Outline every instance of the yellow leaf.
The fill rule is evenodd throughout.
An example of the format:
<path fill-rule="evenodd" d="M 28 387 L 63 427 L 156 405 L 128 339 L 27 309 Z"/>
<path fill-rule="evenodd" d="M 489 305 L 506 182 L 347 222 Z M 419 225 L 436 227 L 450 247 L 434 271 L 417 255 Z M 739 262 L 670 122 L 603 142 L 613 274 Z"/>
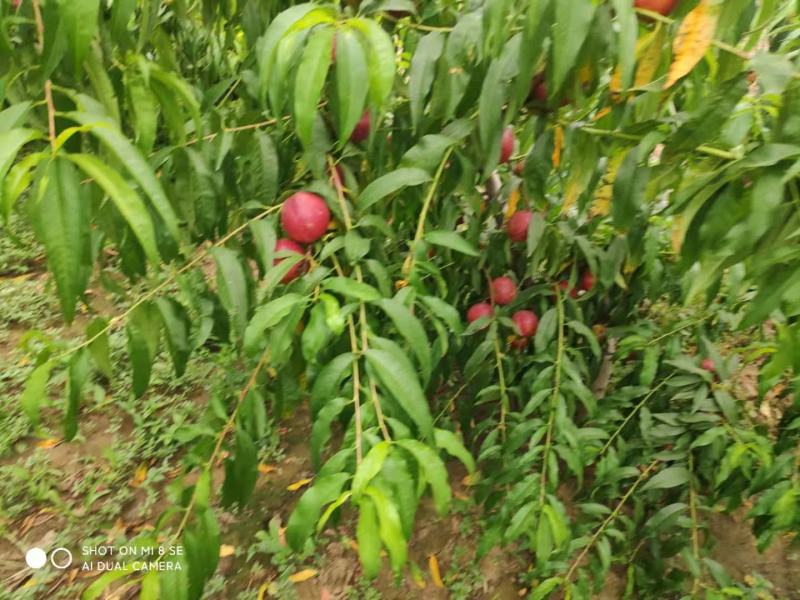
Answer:
<path fill-rule="evenodd" d="M 687 15 L 681 24 L 673 43 L 673 59 L 664 88 L 667 89 L 690 72 L 702 59 L 712 42 L 716 27 L 718 12 L 717 7 L 712 5 L 711 0 L 702 0 L 699 4 Z"/>
<path fill-rule="evenodd" d="M 305 569 L 300 571 L 289 576 L 288 579 L 293 583 L 300 583 L 312 578 L 317 575 L 317 571 L 313 569 Z"/>
<path fill-rule="evenodd" d="M 313 480 L 310 478 L 304 478 L 289 485 L 287 488 L 288 491 L 296 491 L 309 484 Z"/>
<path fill-rule="evenodd" d="M 54 438 L 49 439 L 41 440 L 35 444 L 37 448 L 47 449 L 52 448 L 60 444 L 62 441 Z"/>
<path fill-rule="evenodd" d="M 430 555 L 428 560 L 429 568 L 434 585 L 439 588 L 445 588 L 444 584 L 441 578 L 438 560 L 435 554 Z"/>
<path fill-rule="evenodd" d="M 516 188 L 511 192 L 506 209 L 505 216 L 505 220 L 507 221 L 515 214 L 519 200 L 520 196 L 519 188 Z"/>
<path fill-rule="evenodd" d="M 219 552 L 219 557 L 222 558 L 230 556 L 235 553 L 235 547 L 231 545 L 221 544 Z"/>
<path fill-rule="evenodd" d="M 681 250 L 685 235 L 685 229 L 683 215 L 677 214 L 674 219 L 671 235 L 672 248 L 675 254 L 679 254 Z"/>
<path fill-rule="evenodd" d="M 617 172 L 625 156 L 625 152 L 619 152 L 608 161 L 606 172 L 603 176 L 599 187 L 595 195 L 594 201 L 590 210 L 590 216 L 605 216 L 609 214 L 613 192 L 613 186 Z"/>
<path fill-rule="evenodd" d="M 609 107 L 605 107 L 600 110 L 599 110 L 597 114 L 593 116 L 592 120 L 594 121 L 598 121 L 611 112 L 611 108 Z"/>
<path fill-rule="evenodd" d="M 561 151 L 563 146 L 564 139 L 564 135 L 562 127 L 558 124 L 555 128 L 554 148 L 552 156 L 552 162 L 554 167 L 557 168 L 560 166 L 561 155 Z"/>
<path fill-rule="evenodd" d="M 634 87 L 641 87 L 649 84 L 652 80 L 661 62 L 665 34 L 660 22 L 653 31 L 640 39 L 637 43 L 637 54 L 638 64 L 635 76 Z"/>
<path fill-rule="evenodd" d="M 266 475 L 277 470 L 277 467 L 273 466 L 274 465 L 269 465 L 262 463 L 261 462 L 258 466 L 258 470 L 261 474 Z"/>
<path fill-rule="evenodd" d="M 147 476 L 148 470 L 148 466 L 143 464 L 137 468 L 131 481 L 131 484 L 134 488 L 140 486 L 145 480 Z"/>
<path fill-rule="evenodd" d="M 407 280 L 402 279 L 395 282 L 395 288 L 399 290 L 407 286 L 408 284 Z"/>

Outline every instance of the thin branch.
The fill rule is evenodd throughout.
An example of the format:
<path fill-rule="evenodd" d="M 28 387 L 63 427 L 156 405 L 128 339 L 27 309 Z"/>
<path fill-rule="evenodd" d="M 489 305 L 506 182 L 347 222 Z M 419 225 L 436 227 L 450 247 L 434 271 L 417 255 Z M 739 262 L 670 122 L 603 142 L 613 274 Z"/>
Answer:
<path fill-rule="evenodd" d="M 617 131 L 604 129 L 591 126 L 582 126 L 578 124 L 565 122 L 561 122 L 562 125 L 569 127 L 575 127 L 580 131 L 591 135 L 602 136 L 606 136 L 629 141 L 638 142 L 642 140 L 644 136 L 640 136 Z M 736 153 L 706 145 L 700 145 L 695 148 L 696 151 L 702 153 L 720 158 L 726 160 L 737 160 L 740 158 Z"/>
<path fill-rule="evenodd" d="M 421 211 L 414 239 L 410 247 L 402 268 L 403 276 L 407 278 L 413 268 L 414 260 L 414 254 L 416 246 L 424 234 L 425 223 L 427 215 L 440 180 L 453 148 L 451 145 L 446 151 L 440 163 L 430 186 Z"/>
<path fill-rule="evenodd" d="M 554 385 L 549 405 L 549 415 L 543 459 L 539 496 L 539 506 L 543 507 L 545 495 L 549 454 L 552 445 L 552 441 L 557 401 L 559 397 L 562 378 L 562 363 L 565 346 L 564 323 L 565 319 L 563 298 L 562 297 L 560 288 L 556 285 L 556 305 L 558 317 L 558 339 L 557 352 L 555 364 Z"/>
<path fill-rule="evenodd" d="M 694 470 L 693 455 L 690 448 L 688 457 L 689 475 L 689 485 L 690 513 L 692 524 L 691 536 L 693 557 L 697 564 L 698 568 L 701 568 L 698 528 L 696 505 L 696 491 L 694 485 Z M 692 598 L 696 597 L 699 590 L 700 579 L 693 575 Z"/>
<path fill-rule="evenodd" d="M 622 431 L 627 424 L 645 403 L 662 387 L 673 377 L 671 376 L 663 380 L 655 387 L 649 391 L 647 395 L 634 407 L 610 437 L 605 444 L 594 460 L 596 461 L 605 454 L 605 453 Z"/>
<path fill-rule="evenodd" d="M 38 54 L 42 54 L 44 46 L 44 23 L 42 18 L 39 0 L 32 0 L 32 5 L 37 35 L 37 44 L 36 49 Z"/>
<path fill-rule="evenodd" d="M 87 347 L 110 330 L 118 323 L 126 318 L 140 305 L 156 296 L 162 290 L 175 281 L 178 276 L 190 269 L 206 258 L 213 249 L 223 245 L 254 222 L 281 208 L 282 204 L 270 207 L 244 223 L 227 234 L 209 247 L 205 248 L 193 259 L 153 289 L 142 296 L 120 315 L 111 318 L 106 325 L 93 336 L 56 356 L 54 360 L 60 360 L 83 348 Z"/>
<path fill-rule="evenodd" d="M 610 515 L 606 518 L 594 534 L 570 567 L 563 579 L 564 582 L 569 582 L 571 578 L 583 559 L 599 538 L 608 526 L 617 516 L 627 501 L 641 483 L 660 461 L 656 459 L 648 465 L 646 469 L 644 470 L 622 498 Z"/>
<path fill-rule="evenodd" d="M 258 363 L 251 373 L 245 386 L 240 393 L 233 411 L 217 438 L 215 446 L 205 466 L 204 471 L 211 471 L 218 457 L 225 439 L 226 439 L 228 434 L 232 431 L 241 406 L 248 394 L 255 384 L 258 375 L 268 360 L 269 354 L 269 347 L 262 355 Z M 173 542 L 179 538 L 181 534 L 185 529 L 196 503 L 197 491 L 196 485 L 178 528 L 171 538 Z"/>
<path fill-rule="evenodd" d="M 56 141 L 55 116 L 55 108 L 52 95 L 52 84 L 50 79 L 47 79 L 44 86 L 45 92 L 45 96 L 48 113 L 48 121 L 49 139 L 52 151 L 54 155 L 57 150 Z"/>

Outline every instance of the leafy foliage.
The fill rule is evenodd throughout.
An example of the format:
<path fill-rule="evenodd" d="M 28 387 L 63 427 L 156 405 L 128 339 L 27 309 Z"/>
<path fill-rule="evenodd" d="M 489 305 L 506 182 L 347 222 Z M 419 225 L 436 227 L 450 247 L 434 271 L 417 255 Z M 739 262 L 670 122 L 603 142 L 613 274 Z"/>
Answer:
<path fill-rule="evenodd" d="M 252 494 L 267 407 L 280 416 L 308 396 L 314 420 L 310 446 L 319 472 L 287 522 L 286 540 L 301 553 L 326 522 L 354 507 L 359 555 L 367 577 L 379 573 L 383 548 L 393 570 L 404 569 L 416 511 L 426 493 L 442 515 L 452 501 L 446 458 L 461 460 L 488 523 L 477 552 L 515 542 L 536 558 L 525 577 L 535 599 L 563 589 L 569 598 L 590 598 L 614 567 L 626 568 L 629 593 L 643 597 L 687 593 L 722 599 L 731 583 L 704 554 L 702 508 L 747 506 L 760 546 L 800 526 L 797 404 L 788 407 L 778 428 L 769 432 L 734 399 L 734 358 L 723 359 L 713 341 L 736 328 L 753 334 L 766 322 L 778 332 L 761 373 L 762 395 L 784 378 L 794 385 L 799 362 L 800 260 L 795 241 L 799 230 L 800 100 L 795 3 L 682 1 L 669 16 L 633 8 L 629 1 L 429 2 L 400 15 L 379 3 L 208 2 L 3 0 L 0 8 L 0 213 L 5 221 L 24 213 L 44 248 L 65 320 L 71 321 L 90 284 L 112 286 L 112 271 L 145 288 L 124 313 L 88 323 L 85 342 L 65 349 L 55 343 L 41 350 L 20 401 L 37 428 L 49 380 L 65 372 L 64 425 L 67 440 L 79 429 L 82 391 L 95 377 L 111 377 L 107 333 L 124 324 L 134 396 L 147 394 L 155 357 L 167 351 L 178 378 L 199 349 L 227 347 L 250 378 L 239 395 L 215 407 L 214 430 L 199 432 L 185 470 L 200 472 L 144 544 L 166 533 L 185 544 L 187 572 L 144 576 L 142 597 L 198 598 L 217 567 L 220 540 L 214 505 L 244 505 Z M 300 254 L 275 250 L 279 212 L 288 196 L 301 189 L 320 196 L 334 215 L 325 235 Z M 505 274 L 519 290 L 512 302 L 465 326 L 461 317 L 474 302 L 493 299 L 489 281 Z M 522 209 L 533 211 L 525 242 L 511 243 L 504 228 Z M 535 337 L 522 339 L 510 316 L 523 307 L 540 316 Z M 225 485 L 212 491 L 209 472 L 225 450 Z M 687 320 L 664 314 L 664 307 L 683 303 L 695 310 Z M 89 586 L 84 597 L 98 597 L 108 580 Z M 504 131 L 515 131 L 514 147 L 506 154 Z"/>

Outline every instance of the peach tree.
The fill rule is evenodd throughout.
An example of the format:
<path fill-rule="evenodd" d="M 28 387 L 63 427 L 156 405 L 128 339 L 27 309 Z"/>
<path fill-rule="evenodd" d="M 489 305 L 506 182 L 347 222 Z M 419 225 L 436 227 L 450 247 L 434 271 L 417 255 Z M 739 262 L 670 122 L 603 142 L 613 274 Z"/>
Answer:
<path fill-rule="evenodd" d="M 140 577 L 142 598 L 198 598 L 217 566 L 220 537 L 215 508 L 248 503 L 256 484 L 259 441 L 266 421 L 308 405 L 314 423 L 309 442 L 317 475 L 286 521 L 286 544 L 301 553 L 329 521 L 353 521 L 364 576 L 373 577 L 382 569 L 382 549 L 396 573 L 405 569 L 418 506 L 427 494 L 442 516 L 451 506 L 451 474 L 465 477 L 486 522 L 476 553 L 514 543 L 530 557 L 531 568 L 520 576 L 534 597 L 590 598 L 612 570 L 622 571 L 630 597 L 743 594 L 709 553 L 706 513 L 745 506 L 760 546 L 800 526 L 799 412 L 789 399 L 778 427 L 767 427 L 735 397 L 736 353 L 721 354 L 715 341 L 738 330 L 760 341 L 748 357 L 761 365 L 760 393 L 792 385 L 799 364 L 800 75 L 797 3 L 781 0 L 707 0 L 349 1 L 340 5 L 249 0 L 1 0 L 0 20 L 0 215 L 27 218 L 47 254 L 47 267 L 66 322 L 89 313 L 83 342 L 36 337 L 29 347 L 35 364 L 20 401 L 36 432 L 51 426 L 59 413 L 67 441 L 76 436 L 90 385 L 130 373 L 133 395 L 146 395 L 155 358 L 167 352 L 178 378 L 200 348 L 231 352 L 242 375 L 238 394 L 215 398 L 186 434 L 187 448 L 174 505 L 138 543 L 152 546 L 167 538 L 184 544 L 186 569 Z M 118 314 L 102 314 L 94 300 L 100 289 L 124 299 Z M 109 336 L 125 336 L 128 363 L 111 364 Z M 141 576 L 120 570 L 97 579 L 84 594 L 95 599 L 114 578 Z M 218 490 L 211 473 L 222 460 L 226 477 Z"/>

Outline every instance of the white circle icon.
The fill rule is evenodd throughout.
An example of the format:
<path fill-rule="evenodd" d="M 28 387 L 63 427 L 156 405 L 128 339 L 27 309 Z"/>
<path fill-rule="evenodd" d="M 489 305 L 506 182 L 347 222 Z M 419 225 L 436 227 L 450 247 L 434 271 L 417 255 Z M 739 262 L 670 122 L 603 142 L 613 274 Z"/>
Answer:
<path fill-rule="evenodd" d="M 65 569 L 69 567 L 72 563 L 72 554 L 68 549 L 61 547 L 52 550 L 50 557 L 50 561 L 53 566 L 58 569 Z M 57 562 L 56 557 L 58 555 L 62 555 L 60 559 Z"/>
<path fill-rule="evenodd" d="M 26 551 L 25 560 L 28 566 L 32 569 L 40 569 L 47 563 L 47 554 L 43 549 L 36 547 Z"/>

